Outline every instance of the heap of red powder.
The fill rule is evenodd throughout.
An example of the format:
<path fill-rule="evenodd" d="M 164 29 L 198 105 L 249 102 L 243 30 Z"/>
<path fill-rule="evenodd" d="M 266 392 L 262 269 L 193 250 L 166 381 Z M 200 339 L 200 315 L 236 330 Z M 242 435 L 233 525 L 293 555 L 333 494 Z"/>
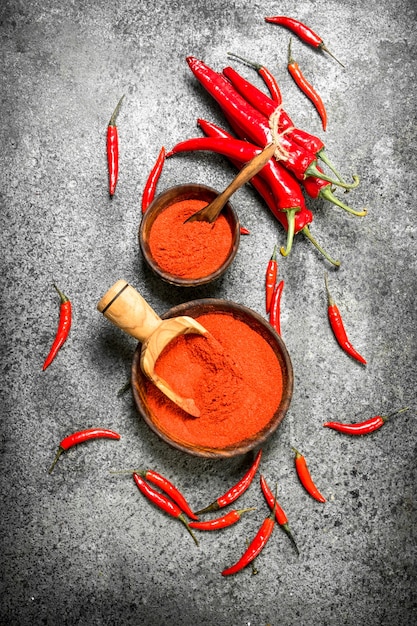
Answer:
<path fill-rule="evenodd" d="M 195 279 L 202 278 L 216 271 L 227 260 L 232 244 L 232 233 L 229 223 L 222 213 L 214 223 L 196 221 L 184 223 L 187 218 L 208 204 L 207 201 L 192 199 L 175 203 L 169 206 L 157 216 L 150 230 L 148 242 L 152 256 L 161 269 L 170 274 L 183 278 Z"/>
<path fill-rule="evenodd" d="M 215 340 L 198 335 L 183 335 L 172 341 L 156 361 L 156 372 L 180 395 L 193 398 L 202 415 L 197 418 L 190 416 L 170 401 L 150 382 L 146 383 L 147 400 L 154 417 L 154 422 L 159 429 L 180 444 L 209 448 L 220 448 L 232 446 L 256 435 L 269 424 L 280 403 L 282 395 L 282 370 L 275 353 L 262 336 L 245 323 L 231 314 L 221 312 L 202 315 L 196 319 L 211 333 Z"/>

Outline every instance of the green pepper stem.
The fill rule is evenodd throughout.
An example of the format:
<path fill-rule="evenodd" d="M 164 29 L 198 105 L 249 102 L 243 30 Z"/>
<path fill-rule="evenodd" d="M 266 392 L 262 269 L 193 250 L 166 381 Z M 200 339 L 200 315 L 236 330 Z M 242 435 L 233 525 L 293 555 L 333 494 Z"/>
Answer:
<path fill-rule="evenodd" d="M 54 459 L 48 471 L 49 474 L 51 474 L 57 462 L 64 450 L 62 447 L 59 447 L 57 451 Z"/>
<path fill-rule="evenodd" d="M 196 537 L 188 523 L 184 515 L 184 514 L 181 513 L 178 517 L 178 518 L 185 526 L 192 537 L 197 546 L 199 545 L 198 541 Z"/>
<path fill-rule="evenodd" d="M 289 538 L 293 545 L 298 555 L 300 554 L 299 551 L 298 547 L 293 536 L 289 527 L 288 523 L 285 523 L 281 525 L 282 528 L 285 532 Z"/>
<path fill-rule="evenodd" d="M 327 200 L 346 211 L 353 215 L 362 217 L 367 215 L 367 209 L 363 209 L 362 211 L 357 211 L 345 204 L 334 195 L 332 191 L 330 186 L 325 186 L 320 191 L 320 197 Z"/>
<path fill-rule="evenodd" d="M 319 46 L 320 49 L 328 54 L 334 59 L 344 68 L 345 68 L 345 65 L 328 49 L 322 41 Z"/>
<path fill-rule="evenodd" d="M 330 263 L 337 267 L 339 267 L 341 263 L 339 260 L 334 260 L 321 246 L 315 239 L 311 234 L 310 230 L 309 230 L 308 226 L 305 226 L 301 231 L 321 253 Z"/>
<path fill-rule="evenodd" d="M 262 69 L 262 65 L 258 63 L 250 61 L 234 53 L 230 52 L 226 53 L 231 57 L 239 60 L 258 71 Z"/>
<path fill-rule="evenodd" d="M 62 304 L 66 302 L 68 302 L 69 298 L 55 285 L 57 284 L 53 284 L 53 286 L 57 292 L 60 298 Z"/>
<path fill-rule="evenodd" d="M 317 168 L 317 163 L 313 161 L 310 165 L 305 172 L 305 177 L 312 176 L 319 178 L 332 184 L 341 187 L 345 189 L 352 189 L 356 188 L 359 184 L 360 180 L 356 174 L 352 176 L 354 182 L 349 184 L 341 179 L 337 180 L 337 181 L 328 176 Z"/>
<path fill-rule="evenodd" d="M 323 148 L 317 152 L 316 155 L 336 176 L 339 180 L 343 182 L 343 178 L 337 170 L 336 168 L 327 155 L 324 148 Z"/>
<path fill-rule="evenodd" d="M 409 410 L 409 407 L 404 407 L 402 408 L 394 411 L 384 416 L 381 416 L 384 422 L 388 420 L 390 418 L 395 415 L 406 411 Z"/>
<path fill-rule="evenodd" d="M 112 127 L 116 126 L 116 119 L 118 115 L 122 102 L 124 98 L 124 94 L 120 99 L 116 106 L 116 107 L 110 119 L 108 126 Z"/>
<path fill-rule="evenodd" d="M 334 300 L 332 295 L 331 295 L 328 283 L 328 272 L 325 272 L 324 278 L 325 280 L 325 285 L 328 303 L 329 308 L 330 307 L 333 307 L 335 304 L 335 300 Z"/>
<path fill-rule="evenodd" d="M 280 250 L 281 255 L 285 257 L 288 256 L 292 248 L 292 244 L 294 239 L 295 231 L 295 213 L 300 210 L 300 207 L 293 207 L 283 210 L 286 212 L 288 225 L 287 232 L 287 238 L 286 247 L 281 247 Z"/>

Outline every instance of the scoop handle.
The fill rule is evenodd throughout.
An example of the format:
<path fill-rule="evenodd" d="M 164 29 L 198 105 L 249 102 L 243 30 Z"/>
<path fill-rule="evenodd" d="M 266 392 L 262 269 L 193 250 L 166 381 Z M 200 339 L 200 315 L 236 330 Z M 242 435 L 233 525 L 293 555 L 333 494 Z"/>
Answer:
<path fill-rule="evenodd" d="M 142 296 L 124 279 L 120 279 L 111 287 L 100 300 L 97 305 L 97 309 L 110 321 L 116 326 L 142 343 L 148 339 L 148 338 L 161 323 L 161 319 L 154 311 Z"/>

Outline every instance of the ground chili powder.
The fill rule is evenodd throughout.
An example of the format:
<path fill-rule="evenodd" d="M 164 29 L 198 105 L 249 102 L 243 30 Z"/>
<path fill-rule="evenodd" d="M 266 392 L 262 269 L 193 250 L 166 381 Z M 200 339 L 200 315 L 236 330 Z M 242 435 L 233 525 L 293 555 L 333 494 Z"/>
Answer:
<path fill-rule="evenodd" d="M 222 213 L 213 224 L 197 221 L 184 223 L 187 218 L 208 204 L 207 200 L 187 199 L 170 205 L 156 217 L 151 227 L 148 242 L 152 256 L 161 269 L 173 275 L 183 278 L 196 279 L 205 277 L 215 271 L 227 260 L 232 244 L 232 233 L 229 223 Z"/>
<path fill-rule="evenodd" d="M 206 448 L 223 448 L 253 437 L 267 425 L 280 404 L 283 383 L 281 366 L 272 348 L 262 336 L 241 320 L 228 313 L 206 313 L 196 318 L 214 336 L 214 341 L 198 335 L 183 335 L 172 341 L 161 354 L 156 363 L 156 372 L 180 394 L 194 399 L 202 414 L 197 418 L 190 416 L 170 401 L 150 382 L 146 381 L 146 392 L 148 403 L 157 427 L 179 443 Z"/>

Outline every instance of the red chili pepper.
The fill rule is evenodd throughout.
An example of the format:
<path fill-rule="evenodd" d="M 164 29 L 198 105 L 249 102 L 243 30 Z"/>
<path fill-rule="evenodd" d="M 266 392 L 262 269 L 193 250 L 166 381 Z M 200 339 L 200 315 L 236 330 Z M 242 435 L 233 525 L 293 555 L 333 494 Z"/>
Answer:
<path fill-rule="evenodd" d="M 277 501 L 276 506 L 275 517 L 277 522 L 286 533 L 293 544 L 298 554 L 299 554 L 299 550 L 289 527 L 287 515 Z M 274 508 L 274 504 L 275 500 L 274 495 L 267 482 L 263 475 L 260 475 L 260 481 L 261 489 L 267 503 L 271 510 Z"/>
<path fill-rule="evenodd" d="M 270 312 L 269 321 L 271 325 L 276 331 L 281 336 L 280 312 L 281 314 L 281 300 L 282 294 L 284 287 L 284 280 L 281 280 L 275 287 L 273 293 L 271 304 Z"/>
<path fill-rule="evenodd" d="M 255 507 L 251 507 L 249 508 L 240 509 L 236 510 L 232 510 L 221 517 L 214 519 L 205 521 L 201 521 L 189 522 L 189 526 L 194 529 L 204 531 L 209 531 L 222 529 L 230 526 L 236 523 L 240 520 L 242 514 L 249 511 L 255 510 Z"/>
<path fill-rule="evenodd" d="M 345 204 L 336 197 L 333 192 L 331 183 L 314 177 L 308 177 L 303 182 L 303 186 L 306 192 L 310 197 L 315 199 L 320 198 L 327 200 L 346 211 L 356 216 L 362 217 L 367 215 L 367 210 L 357 211 Z"/>
<path fill-rule="evenodd" d="M 362 422 L 352 423 L 345 423 L 334 421 L 330 421 L 323 424 L 324 427 L 330 428 L 344 434 L 353 435 L 363 435 L 371 433 L 381 428 L 386 422 L 392 416 L 408 410 L 410 407 L 405 407 L 384 416 L 375 416 Z"/>
<path fill-rule="evenodd" d="M 110 196 L 114 196 L 118 178 L 119 155 L 118 136 L 118 130 L 116 124 L 116 120 L 124 96 L 122 96 L 117 105 L 110 119 L 107 130 L 107 156 L 109 176 L 109 192 Z"/>
<path fill-rule="evenodd" d="M 260 449 L 257 454 L 251 466 L 240 480 L 223 495 L 218 498 L 208 506 L 196 512 L 196 515 L 218 510 L 236 501 L 250 486 L 258 469 L 262 455 L 262 449 Z"/>
<path fill-rule="evenodd" d="M 222 576 L 232 575 L 240 571 L 252 562 L 264 548 L 268 541 L 273 531 L 275 524 L 276 500 L 276 496 L 273 509 L 270 515 L 265 518 L 253 540 L 252 540 L 244 553 L 238 561 L 232 566 L 227 568 L 222 571 Z"/>
<path fill-rule="evenodd" d="M 54 286 L 60 298 L 60 310 L 58 327 L 54 341 L 46 358 L 43 365 L 43 372 L 50 365 L 67 338 L 71 327 L 72 319 L 72 306 L 69 298 L 60 291 L 56 285 Z"/>
<path fill-rule="evenodd" d="M 298 476 L 302 484 L 308 493 L 316 500 L 323 503 L 326 502 L 325 497 L 321 494 L 313 481 L 308 467 L 305 458 L 299 451 L 294 448 L 292 448 L 295 455 L 295 465 Z"/>
<path fill-rule="evenodd" d="M 282 104 L 282 96 L 280 88 L 277 81 L 275 77 L 264 65 L 250 61 L 236 54 L 228 52 L 228 56 L 233 58 L 238 59 L 247 65 L 255 69 L 260 76 L 263 80 L 269 91 L 272 99 L 273 99 L 277 106 Z"/>
<path fill-rule="evenodd" d="M 314 87 L 306 78 L 300 68 L 299 65 L 292 56 L 291 47 L 292 38 L 290 38 L 288 49 L 288 58 L 287 67 L 290 74 L 294 81 L 303 93 L 311 100 L 320 116 L 322 123 L 323 130 L 325 131 L 327 127 L 327 112 L 322 99 Z"/>
<path fill-rule="evenodd" d="M 120 435 L 116 432 L 112 430 L 101 428 L 92 428 L 79 431 L 67 436 L 60 442 L 59 447 L 53 462 L 49 470 L 50 474 L 62 453 L 72 447 L 80 443 L 94 439 L 101 438 L 106 438 L 118 440 L 120 439 Z"/>
<path fill-rule="evenodd" d="M 216 72 L 194 57 L 187 57 L 187 62 L 194 75 L 221 107 L 225 114 L 235 120 L 237 125 L 246 134 L 248 139 L 262 147 L 271 142 L 271 131 L 268 119 L 260 113 L 252 106 L 235 90 L 226 77 Z M 317 160 L 315 155 L 307 151 L 292 141 L 287 135 L 281 134 L 280 139 L 281 148 L 287 155 L 283 163 L 300 181 L 309 176 L 317 176 L 331 182 L 335 185 L 350 189 L 358 186 L 358 177 L 354 177 L 354 182 L 350 184 L 334 180 L 320 172 L 317 168 Z"/>
<path fill-rule="evenodd" d="M 137 473 L 133 473 L 134 480 L 141 493 L 146 496 L 149 500 L 159 508 L 171 516 L 180 520 L 185 526 L 195 542 L 198 546 L 198 542 L 186 519 L 184 514 L 180 507 L 166 496 L 163 494 L 155 490 L 144 478 Z"/>
<path fill-rule="evenodd" d="M 135 473 L 140 475 L 145 479 L 154 484 L 164 491 L 181 509 L 190 519 L 198 520 L 198 516 L 193 512 L 185 497 L 173 483 L 159 473 L 153 470 L 139 471 L 135 470 Z"/>
<path fill-rule="evenodd" d="M 157 185 L 162 172 L 163 166 L 165 162 L 166 151 L 164 147 L 162 147 L 159 153 L 156 161 L 150 173 L 145 185 L 142 197 L 142 213 L 146 213 L 145 212 L 153 200 L 155 196 Z"/>
<path fill-rule="evenodd" d="M 267 314 L 270 310 L 271 302 L 274 290 L 275 289 L 278 270 L 278 265 L 276 255 L 276 246 L 275 244 L 272 255 L 269 260 L 266 271 L 265 280 L 265 304 Z"/>
<path fill-rule="evenodd" d="M 359 354 L 348 338 L 344 325 L 340 311 L 329 291 L 328 282 L 328 276 L 325 272 L 325 281 L 328 303 L 328 316 L 331 327 L 337 341 L 346 353 L 356 360 L 365 365 L 368 364 L 364 357 Z"/>
<path fill-rule="evenodd" d="M 313 220 L 313 214 L 306 206 L 301 189 L 299 191 L 299 195 L 301 206 L 300 210 L 294 213 L 294 220 L 292 220 L 292 214 L 278 209 L 283 197 L 280 187 L 271 182 L 271 186 L 259 174 L 251 179 L 251 183 L 262 197 L 270 210 L 283 227 L 287 233 L 287 244 L 284 252 L 284 256 L 288 255 L 292 246 L 293 237 L 301 231 L 329 262 L 336 266 L 340 265 L 339 261 L 333 259 L 320 245 L 312 235 L 308 227 Z M 198 123 L 206 135 L 223 139 L 234 138 L 231 134 L 216 125 L 203 119 L 199 119 Z M 229 158 L 233 165 L 239 169 L 243 166 L 239 160 Z M 293 187 L 298 183 L 295 179 Z M 269 163 L 275 163 L 272 159 Z M 281 249 L 281 254 L 283 253 L 283 249 Z"/>
<path fill-rule="evenodd" d="M 243 235 L 249 235 L 250 233 L 250 231 L 246 228 L 242 226 L 240 226 L 240 234 Z"/>
<path fill-rule="evenodd" d="M 312 29 L 301 22 L 293 18 L 285 16 L 275 16 L 273 17 L 266 17 L 264 18 L 266 22 L 282 25 L 290 30 L 298 36 L 301 40 L 315 48 L 322 50 L 330 55 L 343 67 L 344 66 L 328 49 L 325 45 L 322 38 L 312 30 Z"/>
<path fill-rule="evenodd" d="M 296 127 L 287 112 L 281 107 L 279 113 L 279 120 L 278 124 L 279 130 L 285 130 L 288 136 L 297 144 L 323 161 L 336 176 L 339 181 L 343 181 L 341 176 L 325 152 L 325 145 L 321 138 L 306 131 Z M 222 70 L 224 75 L 231 84 L 246 101 L 258 110 L 258 112 L 269 118 L 277 109 L 276 104 L 271 98 L 246 79 L 232 67 L 227 67 Z M 317 179 L 313 176 L 307 178 L 304 180 Z M 354 176 L 355 184 L 358 184 L 358 178 Z M 319 171 L 323 174 L 323 170 L 318 167 Z"/>

